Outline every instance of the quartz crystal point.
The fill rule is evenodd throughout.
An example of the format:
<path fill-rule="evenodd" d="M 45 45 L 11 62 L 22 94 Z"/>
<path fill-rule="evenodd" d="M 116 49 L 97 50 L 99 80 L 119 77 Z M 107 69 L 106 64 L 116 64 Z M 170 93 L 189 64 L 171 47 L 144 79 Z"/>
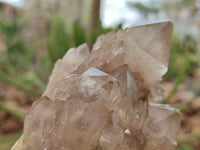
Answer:
<path fill-rule="evenodd" d="M 23 135 L 13 147 L 12 150 L 162 150 L 174 150 L 176 145 L 175 139 L 178 133 L 180 121 L 179 116 L 179 112 L 167 105 L 155 104 L 149 103 L 149 100 L 155 100 L 161 97 L 163 91 L 159 82 L 167 70 L 168 59 L 172 32 L 172 23 L 168 21 L 132 27 L 124 30 L 120 30 L 116 33 L 112 32 L 99 37 L 93 47 L 91 55 L 86 45 L 82 45 L 76 49 L 69 50 L 62 60 L 58 60 L 55 65 L 46 90 L 40 99 L 34 103 L 31 110 L 25 119 Z"/>
<path fill-rule="evenodd" d="M 89 51 L 88 46 L 86 44 L 82 44 L 77 48 L 73 48 L 69 50 L 68 51 L 63 58 L 58 60 L 55 64 L 54 68 L 50 77 L 49 80 L 46 90 L 43 95 L 48 95 L 53 89 L 56 85 L 57 84 L 67 75 L 74 71 L 89 55 L 90 54 Z"/>

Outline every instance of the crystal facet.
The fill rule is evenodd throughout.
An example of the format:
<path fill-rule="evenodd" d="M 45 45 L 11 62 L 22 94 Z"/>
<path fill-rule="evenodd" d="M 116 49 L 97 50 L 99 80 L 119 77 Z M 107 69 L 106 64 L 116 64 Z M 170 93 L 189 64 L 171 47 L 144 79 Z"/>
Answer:
<path fill-rule="evenodd" d="M 23 135 L 13 147 L 12 150 L 112 150 L 171 150 L 175 149 L 176 143 L 175 139 L 178 133 L 180 121 L 179 116 L 179 112 L 167 105 L 149 103 L 149 101 L 156 100 L 162 98 L 162 88 L 159 82 L 161 79 L 162 75 L 166 73 L 169 53 L 172 30 L 172 25 L 169 21 L 132 27 L 124 30 L 120 30 L 116 33 L 112 32 L 99 37 L 93 47 L 91 55 L 86 45 L 82 45 L 76 49 L 71 49 L 62 59 L 57 61 L 51 76 L 46 90 L 41 98 L 34 103 L 30 112 L 25 119 Z"/>

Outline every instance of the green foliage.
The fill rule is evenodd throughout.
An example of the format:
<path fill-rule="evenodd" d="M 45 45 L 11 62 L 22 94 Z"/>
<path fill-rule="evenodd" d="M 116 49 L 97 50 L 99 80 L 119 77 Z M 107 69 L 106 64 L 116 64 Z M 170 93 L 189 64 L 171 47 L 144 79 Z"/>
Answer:
<path fill-rule="evenodd" d="M 23 24 L 21 24 L 20 20 L 17 19 L 7 22 L 4 19 L 0 18 L 0 28 L 1 34 L 3 37 L 4 42 L 6 45 L 6 51 L 0 55 L 0 81 L 2 81 L 6 82 L 27 93 L 31 95 L 40 95 L 41 90 L 43 90 L 45 86 L 38 76 L 36 71 L 35 70 L 32 65 L 33 64 L 34 56 L 33 51 L 27 48 L 24 43 L 20 34 Z M 31 75 L 28 73 L 31 72 Z"/>
<path fill-rule="evenodd" d="M 10 22 L 8 22 L 2 19 L 0 19 L 0 27 L 1 31 L 4 36 L 3 36 L 5 43 L 7 47 L 7 53 L 10 64 L 10 65 L 14 65 L 16 67 L 19 62 L 19 57 L 26 55 L 25 47 L 21 39 L 16 39 L 17 35 L 22 27 L 22 23 L 21 25 L 17 19 L 16 19 Z"/>
<path fill-rule="evenodd" d="M 51 23 L 49 39 L 48 44 L 48 53 L 52 63 L 52 66 L 56 61 L 57 59 L 62 58 L 62 57 L 67 51 L 70 47 L 70 40 L 69 36 L 68 36 L 66 31 L 64 21 L 57 17 L 53 17 Z"/>
<path fill-rule="evenodd" d="M 174 80 L 175 83 L 172 90 L 171 90 L 169 94 L 162 102 L 163 103 L 168 103 L 168 102 L 177 91 L 178 88 L 181 83 L 185 80 L 187 76 L 192 75 L 195 71 L 195 70 L 198 66 L 198 57 L 199 57 L 197 53 L 196 42 L 191 38 L 192 37 L 187 35 L 186 37 L 181 40 L 176 33 L 175 35 L 174 33 L 172 40 L 171 51 L 169 59 L 169 65 L 167 74 L 163 77 L 164 79 L 164 81 Z"/>
<path fill-rule="evenodd" d="M 192 147 L 188 146 L 182 146 L 178 148 L 176 149 L 178 150 L 194 150 Z"/>
<path fill-rule="evenodd" d="M 15 19 L 10 22 L 6 21 L 3 19 L 0 20 L 0 26 L 1 30 L 4 34 L 7 42 L 8 39 L 9 40 L 13 40 L 13 38 L 22 27 L 22 26 L 20 23 L 19 25 L 18 18 Z"/>
<path fill-rule="evenodd" d="M 73 30 L 72 35 L 74 44 L 76 47 L 80 45 L 81 44 L 85 43 L 86 41 L 86 35 L 87 37 L 85 30 L 78 22 L 79 21 L 75 21 L 73 25 Z"/>
<path fill-rule="evenodd" d="M 190 36 L 189 35 L 185 36 L 182 40 L 175 32 L 173 35 L 171 47 L 171 51 L 169 59 L 169 68 L 167 73 L 164 77 L 164 80 L 172 80 L 178 76 L 178 74 L 186 74 L 184 75 L 180 75 L 182 76 L 189 75 L 193 75 L 194 71 L 198 66 L 198 60 L 199 60 L 197 52 L 197 48 L 195 40 Z"/>
<path fill-rule="evenodd" d="M 0 149 L 3 150 L 10 150 L 12 146 L 13 146 L 17 139 L 19 139 L 19 137 L 20 137 L 22 133 L 20 132 L 16 132 L 18 133 L 15 133 L 3 135 L 0 134 Z"/>
<path fill-rule="evenodd" d="M 173 107 L 177 109 L 182 113 L 186 113 L 190 108 L 188 104 L 184 103 L 177 103 L 179 104 L 174 104 Z"/>

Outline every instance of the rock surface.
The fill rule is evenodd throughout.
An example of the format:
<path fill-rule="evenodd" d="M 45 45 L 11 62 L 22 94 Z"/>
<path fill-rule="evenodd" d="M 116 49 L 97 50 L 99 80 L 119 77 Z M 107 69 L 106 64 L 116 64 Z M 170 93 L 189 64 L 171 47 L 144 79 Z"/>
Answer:
<path fill-rule="evenodd" d="M 158 23 L 150 24 L 132 27 L 124 30 L 120 30 L 116 33 L 112 32 L 98 38 L 90 54 L 86 45 L 82 45 L 76 49 L 70 50 L 62 59 L 57 61 L 51 76 L 46 90 L 41 98 L 34 103 L 30 112 L 25 119 L 23 135 L 13 147 L 12 150 L 110 150 L 171 150 L 175 149 L 176 143 L 175 139 L 178 132 L 180 122 L 179 117 L 179 112 L 167 105 L 153 104 L 148 102 L 162 97 L 162 89 L 159 82 L 167 70 L 168 59 L 170 46 L 171 36 L 173 28 L 171 22 L 160 22 Z"/>

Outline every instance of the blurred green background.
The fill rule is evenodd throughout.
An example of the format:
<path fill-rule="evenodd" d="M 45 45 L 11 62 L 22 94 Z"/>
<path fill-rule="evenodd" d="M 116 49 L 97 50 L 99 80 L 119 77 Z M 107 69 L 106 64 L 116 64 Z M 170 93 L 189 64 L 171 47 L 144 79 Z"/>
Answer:
<path fill-rule="evenodd" d="M 165 90 L 165 99 L 158 103 L 167 103 L 181 111 L 181 130 L 177 139 L 178 143 L 177 150 L 200 150 L 200 47 L 200 9 L 200 1 L 196 0 L 172 0 L 168 1 L 162 0 L 121 0 L 117 1 L 113 0 L 31 0 L 22 1 L 18 0 L 14 1 L 4 0 L 0 0 L 0 150 L 9 150 L 14 143 L 20 136 L 23 128 L 23 122 L 25 115 L 29 110 L 33 101 L 40 97 L 45 88 L 54 63 L 66 53 L 69 48 L 74 47 L 86 42 L 89 45 L 90 49 L 99 35 L 104 34 L 110 31 L 131 26 L 138 23 L 169 19 L 174 22 L 174 31 L 172 41 L 168 72 L 163 79 L 163 86 Z"/>

